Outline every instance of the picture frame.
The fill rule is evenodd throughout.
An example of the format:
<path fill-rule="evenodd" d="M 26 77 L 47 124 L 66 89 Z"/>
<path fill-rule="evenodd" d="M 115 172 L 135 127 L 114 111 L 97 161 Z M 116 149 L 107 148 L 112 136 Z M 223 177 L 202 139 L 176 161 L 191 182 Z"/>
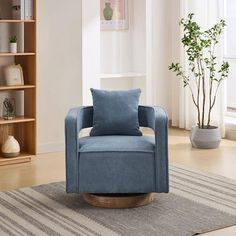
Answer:
<path fill-rule="evenodd" d="M 17 64 L 19 65 L 10 65 L 5 68 L 5 77 L 6 85 L 9 86 L 17 86 L 24 85 L 23 71 L 21 65 Z"/>
<path fill-rule="evenodd" d="M 127 30 L 129 27 L 129 23 L 128 4 L 128 0 L 100 0 L 100 22 L 101 30 Z"/>

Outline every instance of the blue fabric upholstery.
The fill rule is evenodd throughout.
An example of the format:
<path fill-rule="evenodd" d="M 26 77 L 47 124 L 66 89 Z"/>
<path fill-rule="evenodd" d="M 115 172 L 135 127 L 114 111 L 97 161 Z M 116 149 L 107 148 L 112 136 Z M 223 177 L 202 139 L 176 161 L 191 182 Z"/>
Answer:
<path fill-rule="evenodd" d="M 79 168 L 79 192 L 106 193 L 136 193 L 155 192 L 155 180 L 154 176 L 155 171 L 154 166 L 154 153 L 149 152 L 145 153 L 139 152 L 94 152 L 90 153 L 86 152 L 80 153 Z"/>
<path fill-rule="evenodd" d="M 139 98 L 142 90 L 136 89 L 124 91 L 109 91 L 103 90 L 91 89 L 93 100 L 93 107 L 94 111 L 93 118 L 93 127 L 90 133 L 91 136 L 112 135 L 128 135 L 139 136 L 143 134 L 139 131 L 138 111 Z"/>
<path fill-rule="evenodd" d="M 125 192 L 169 192 L 168 163 L 168 118 L 163 108 L 157 107 L 139 106 L 138 114 L 139 118 L 139 125 L 143 127 L 148 127 L 154 130 L 155 136 L 155 145 L 152 139 L 146 137 L 132 136 L 116 136 L 118 137 L 111 136 L 87 137 L 78 139 L 78 134 L 81 129 L 91 127 L 93 123 L 93 107 L 83 107 L 70 109 L 65 121 L 66 143 L 66 184 L 67 192 L 91 192 L 110 193 L 114 192 L 118 193 Z M 98 139 L 102 139 L 106 141 L 107 145 L 99 143 Z"/>
<path fill-rule="evenodd" d="M 155 190 L 154 169 L 154 159 L 155 141 L 153 137 L 139 136 L 122 136 L 118 135 L 116 136 L 107 136 L 85 137 L 79 139 L 79 154 L 80 158 L 79 163 L 79 181 L 84 180 L 79 182 L 80 192 L 90 192 L 97 193 L 101 192 L 101 188 L 105 193 L 115 193 L 120 192 L 124 193 L 137 192 L 152 192 Z M 122 174 L 122 178 L 118 177 Z"/>
<path fill-rule="evenodd" d="M 153 153 L 155 149 L 155 141 L 153 137 L 141 136 L 123 136 L 119 135 L 115 136 L 104 136 L 84 137 L 79 139 L 79 152 L 151 152 Z"/>

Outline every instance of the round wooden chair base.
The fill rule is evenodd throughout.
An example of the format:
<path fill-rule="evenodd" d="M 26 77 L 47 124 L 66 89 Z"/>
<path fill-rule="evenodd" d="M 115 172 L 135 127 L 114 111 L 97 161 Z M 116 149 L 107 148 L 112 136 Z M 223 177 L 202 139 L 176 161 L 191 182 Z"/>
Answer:
<path fill-rule="evenodd" d="M 130 208 L 142 206 L 146 205 L 151 203 L 154 199 L 155 194 L 154 193 L 136 194 L 92 194 L 88 193 L 83 195 L 83 199 L 89 204 L 97 207 L 110 208 Z"/>

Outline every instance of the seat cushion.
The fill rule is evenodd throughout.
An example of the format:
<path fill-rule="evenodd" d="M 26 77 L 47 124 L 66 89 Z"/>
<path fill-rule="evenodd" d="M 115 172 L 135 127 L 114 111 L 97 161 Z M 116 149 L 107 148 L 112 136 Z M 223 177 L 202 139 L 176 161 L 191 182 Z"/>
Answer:
<path fill-rule="evenodd" d="M 136 89 L 124 91 L 109 91 L 103 90 L 91 89 L 93 101 L 93 127 L 90 133 L 91 136 L 112 135 L 126 135 L 141 136 L 142 134 L 139 129 L 138 110 L 139 98 L 141 93 L 141 89 Z"/>
<path fill-rule="evenodd" d="M 84 137 L 79 139 L 79 177 L 78 175 L 79 183 L 79 192 L 102 193 L 136 193 L 155 192 L 155 177 L 154 138 L 145 136 L 98 136 L 96 137 Z"/>
<path fill-rule="evenodd" d="M 115 136 L 102 136 L 84 137 L 79 139 L 79 152 L 154 152 L 155 142 L 154 138 L 153 137 L 143 136 L 125 136 L 117 135 Z"/>

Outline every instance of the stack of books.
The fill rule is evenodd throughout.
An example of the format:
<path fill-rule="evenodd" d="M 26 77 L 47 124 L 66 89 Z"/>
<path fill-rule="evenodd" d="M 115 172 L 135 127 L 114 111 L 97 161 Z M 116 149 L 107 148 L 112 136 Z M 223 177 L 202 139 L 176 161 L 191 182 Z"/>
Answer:
<path fill-rule="evenodd" d="M 12 0 L 12 16 L 13 20 L 33 20 L 33 0 Z"/>

